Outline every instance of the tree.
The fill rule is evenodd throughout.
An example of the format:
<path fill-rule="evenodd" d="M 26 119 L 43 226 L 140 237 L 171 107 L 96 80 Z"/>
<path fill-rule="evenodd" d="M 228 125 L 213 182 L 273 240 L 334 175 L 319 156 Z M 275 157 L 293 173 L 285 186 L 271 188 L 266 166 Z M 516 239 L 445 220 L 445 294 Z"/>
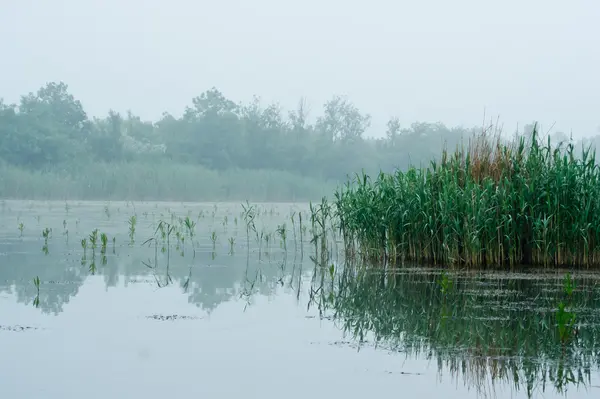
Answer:
<path fill-rule="evenodd" d="M 238 106 L 232 101 L 226 98 L 220 91 L 214 87 L 206 91 L 199 96 L 192 99 L 193 108 L 187 107 L 185 114 L 188 118 L 193 117 L 198 118 L 206 116 L 208 114 L 214 114 L 221 115 L 225 113 L 234 113 L 238 110 Z"/>
<path fill-rule="evenodd" d="M 401 127 L 400 122 L 398 117 L 392 117 L 387 123 L 387 125 L 386 136 L 391 147 L 395 147 L 397 143 L 398 137 L 400 133 Z"/>
<path fill-rule="evenodd" d="M 370 125 L 371 119 L 370 115 L 366 114 L 361 114 L 357 107 L 352 104 L 346 97 L 336 96 L 324 105 L 324 115 L 317 120 L 317 130 L 324 134 L 333 141 L 341 140 L 342 141 L 359 141 L 364 133 Z"/>

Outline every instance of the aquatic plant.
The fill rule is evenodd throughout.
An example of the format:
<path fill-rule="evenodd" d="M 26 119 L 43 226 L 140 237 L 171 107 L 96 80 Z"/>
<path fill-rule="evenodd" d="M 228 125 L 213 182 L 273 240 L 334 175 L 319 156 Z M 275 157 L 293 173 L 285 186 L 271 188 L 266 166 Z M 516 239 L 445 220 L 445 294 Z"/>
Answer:
<path fill-rule="evenodd" d="M 296 212 L 294 210 L 290 215 L 290 219 L 292 227 L 293 236 L 294 240 L 295 252 L 297 252 L 297 238 L 296 234 L 295 217 Z"/>
<path fill-rule="evenodd" d="M 98 234 L 98 229 L 94 229 L 90 234 L 88 238 L 91 245 L 91 247 L 93 251 L 95 250 L 97 246 Z"/>
<path fill-rule="evenodd" d="M 33 306 L 37 308 L 39 307 L 40 301 L 39 294 L 40 296 L 40 281 L 39 276 L 36 276 L 33 280 L 34 285 L 36 289 L 36 295 L 33 301 Z"/>
<path fill-rule="evenodd" d="M 101 233 L 100 237 L 101 241 L 101 253 L 105 255 L 106 251 L 108 239 L 107 235 L 105 233 Z"/>
<path fill-rule="evenodd" d="M 129 229 L 130 245 L 133 245 L 135 241 L 135 239 L 134 241 L 136 227 L 137 219 L 136 215 L 133 215 L 128 219 Z"/>
<path fill-rule="evenodd" d="M 281 249 L 282 247 L 285 252 L 287 252 L 287 233 L 286 224 L 284 223 L 280 225 L 279 224 L 276 230 L 281 240 L 280 245 Z"/>
<path fill-rule="evenodd" d="M 246 201 L 246 204 L 242 204 L 243 211 L 242 216 L 244 220 L 246 225 L 247 241 L 247 247 L 249 252 L 249 236 L 252 229 L 256 234 L 255 218 L 257 214 L 257 209 L 255 205 L 250 205 L 248 201 Z"/>
<path fill-rule="evenodd" d="M 42 250 L 47 256 L 49 252 L 48 244 L 48 241 L 51 235 L 52 231 L 53 230 L 49 228 L 45 228 L 42 232 L 42 236 L 44 240 L 44 244 L 42 248 Z"/>
<path fill-rule="evenodd" d="M 175 230 L 175 226 L 167 222 L 161 220 L 158 225 L 154 233 L 154 236 L 146 240 L 142 245 L 143 246 L 147 244 L 150 245 L 154 242 L 154 261 L 141 262 L 147 267 L 153 270 L 156 282 L 159 288 L 161 288 L 173 282 L 170 273 L 170 251 L 171 247 L 170 242 L 170 238 Z M 156 270 L 158 269 L 158 250 L 159 238 L 163 243 L 162 252 L 166 252 L 166 277 L 164 281 L 161 281 L 156 274 Z M 160 232 L 160 238 L 156 234 Z"/>
<path fill-rule="evenodd" d="M 470 267 L 502 266 L 511 268 L 523 265 L 550 267 L 569 266 L 600 266 L 600 169 L 596 164 L 595 153 L 588 146 L 578 156 L 572 144 L 554 146 L 548 137 L 547 143 L 542 143 L 535 129 L 529 143 L 523 136 L 508 144 L 498 136 L 494 138 L 485 134 L 472 138 L 467 146 L 458 147 L 453 154 L 443 150 L 439 161 L 432 161 L 428 168 L 412 168 L 392 174 L 381 173 L 374 181 L 364 173 L 335 191 L 335 214 L 331 215 L 339 225 L 348 255 L 379 262 L 388 259 L 394 262 L 411 261 L 439 265 L 462 265 Z"/>
<path fill-rule="evenodd" d="M 184 222 L 185 227 L 191 243 L 194 256 L 195 258 L 195 246 L 194 242 L 195 232 L 196 222 L 192 221 L 188 215 L 185 219 Z"/>
<path fill-rule="evenodd" d="M 212 246 L 213 252 L 215 251 L 216 247 L 217 235 L 215 231 L 212 231 L 211 236 L 210 234 L 210 239 L 212 242 Z"/>
<path fill-rule="evenodd" d="M 264 231 L 261 231 L 261 243 L 262 241 L 263 236 L 265 241 L 266 246 L 265 250 L 265 254 L 269 255 L 270 249 L 271 233 L 264 233 Z M 259 244 L 259 261 L 260 259 L 260 255 L 262 248 L 261 244 L 260 246 Z"/>
<path fill-rule="evenodd" d="M 20 237 L 23 237 L 24 226 L 23 222 L 20 222 L 18 225 L 18 229 L 20 233 Z"/>
<path fill-rule="evenodd" d="M 87 250 L 88 246 L 87 239 L 85 238 L 81 240 L 81 246 L 83 250 L 83 255 L 81 260 L 81 264 L 84 265 L 86 263 L 87 257 Z"/>

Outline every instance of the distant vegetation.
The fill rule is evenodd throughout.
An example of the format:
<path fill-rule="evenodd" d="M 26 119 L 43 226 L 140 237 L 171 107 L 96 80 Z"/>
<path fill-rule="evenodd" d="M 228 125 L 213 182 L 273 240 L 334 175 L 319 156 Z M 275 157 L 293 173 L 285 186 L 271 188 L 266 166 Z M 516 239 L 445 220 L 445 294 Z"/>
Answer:
<path fill-rule="evenodd" d="M 348 250 L 368 259 L 382 259 L 387 256 L 393 261 L 405 260 L 440 265 L 464 265 L 473 267 L 534 265 L 547 267 L 566 266 L 598 266 L 600 262 L 600 170 L 596 162 L 595 152 L 587 148 L 577 153 L 573 144 L 554 146 L 549 138 L 545 143 L 538 138 L 535 128 L 529 141 L 522 137 L 511 143 L 481 135 L 453 152 L 443 152 L 440 161 L 432 161 L 428 168 L 412 168 L 405 172 L 399 171 L 394 174 L 380 174 L 374 181 L 364 174 L 336 192 L 335 208 Z"/>
<path fill-rule="evenodd" d="M 258 98 L 249 104 L 238 104 L 213 88 L 193 99 L 180 118 L 165 113 L 159 121 L 144 121 L 130 112 L 124 115 L 110 110 L 104 118 L 92 118 L 87 115 L 82 104 L 71 95 L 65 83 L 49 83 L 36 92 L 22 96 L 18 104 L 6 104 L 0 100 L 0 198 L 157 199 L 194 200 L 234 199 L 267 200 L 295 200 L 317 199 L 331 191 L 350 174 L 364 170 L 370 174 L 426 163 L 438 155 L 445 141 L 450 148 L 482 128 L 449 128 L 439 123 L 416 123 L 408 127 L 401 127 L 398 118 L 390 118 L 384 139 L 365 138 L 365 131 L 370 127 L 370 116 L 359 111 L 346 97 L 333 97 L 317 115 L 310 115 L 306 102 L 300 101 L 297 109 L 285 113 L 277 104 L 262 106 Z"/>

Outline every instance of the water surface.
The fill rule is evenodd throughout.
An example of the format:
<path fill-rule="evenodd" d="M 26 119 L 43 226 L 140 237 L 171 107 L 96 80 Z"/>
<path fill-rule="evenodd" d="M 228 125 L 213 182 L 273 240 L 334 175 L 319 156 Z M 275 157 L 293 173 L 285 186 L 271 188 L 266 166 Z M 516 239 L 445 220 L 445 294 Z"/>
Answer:
<path fill-rule="evenodd" d="M 600 277 L 593 273 L 574 272 L 575 289 L 571 296 L 564 296 L 564 272 L 547 274 L 456 273 L 442 274 L 437 270 L 417 268 L 363 272 L 361 266 L 344 268 L 340 246 L 332 244 L 332 255 L 325 265 L 315 265 L 307 205 L 259 204 L 254 230 L 248 228 L 240 204 L 214 204 L 2 201 L 0 207 L 0 383 L 4 398 L 76 398 L 188 396 L 294 398 L 319 397 L 363 398 L 369 396 L 476 398 L 484 396 L 521 397 L 593 397 L 599 395 Z M 556 324 L 556 309 L 562 300 L 576 316 L 575 333 L 563 340 Z M 91 248 L 89 235 L 95 230 L 108 236 L 106 250 Z M 175 226 L 167 246 L 157 228 L 161 220 Z M 196 222 L 191 239 L 179 218 Z M 134 213 L 138 217 L 132 243 L 128 221 Z M 46 243 L 41 231 L 51 229 Z M 174 236 L 177 230 L 184 238 L 183 244 Z M 280 232 L 286 223 L 285 245 Z M 299 225 L 298 213 L 303 213 L 303 227 Z M 33 281 L 39 277 L 39 291 Z M 85 237 L 87 250 L 80 244 Z"/>

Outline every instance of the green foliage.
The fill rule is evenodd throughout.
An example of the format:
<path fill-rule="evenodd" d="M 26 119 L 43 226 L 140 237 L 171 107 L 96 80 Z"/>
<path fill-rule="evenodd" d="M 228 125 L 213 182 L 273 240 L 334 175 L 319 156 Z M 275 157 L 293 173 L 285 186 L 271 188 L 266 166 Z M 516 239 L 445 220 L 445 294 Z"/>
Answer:
<path fill-rule="evenodd" d="M 365 173 L 337 191 L 335 206 L 346 244 L 351 253 L 355 247 L 366 258 L 373 260 L 389 257 L 393 260 L 407 260 L 440 265 L 497 266 L 537 265 L 546 267 L 569 266 L 596 266 L 600 264 L 600 170 L 596 164 L 595 153 L 588 148 L 576 157 L 573 145 L 553 147 L 549 138 L 546 144 L 540 143 L 535 128 L 529 140 L 522 137 L 510 145 L 484 136 L 475 137 L 466 148 L 460 146 L 452 155 L 444 151 L 439 162 L 432 161 L 429 168 L 412 168 L 405 172 L 398 171 L 394 174 L 380 174 L 374 182 Z"/>
<path fill-rule="evenodd" d="M 0 104 L 0 196 L 10 198 L 150 199 L 203 200 L 217 199 L 286 200 L 309 200 L 321 197 L 352 171 L 363 170 L 370 173 L 408 166 L 409 161 L 427 161 L 436 155 L 433 151 L 444 140 L 453 146 L 469 129 L 449 129 L 442 125 L 421 123 L 402 129 L 396 117 L 389 123 L 387 139 L 370 139 L 363 137 L 371 119 L 344 97 L 336 96 L 326 103 L 314 124 L 309 123 L 307 105 L 302 100 L 296 109 L 285 114 L 277 104 L 263 105 L 258 97 L 248 104 L 235 103 L 214 87 L 194 98 L 180 118 L 165 113 L 159 121 L 144 121 L 129 111 L 125 116 L 111 109 L 105 117 L 89 118 L 80 102 L 73 97 L 64 83 L 49 83 L 35 93 L 23 96 L 18 104 Z"/>

